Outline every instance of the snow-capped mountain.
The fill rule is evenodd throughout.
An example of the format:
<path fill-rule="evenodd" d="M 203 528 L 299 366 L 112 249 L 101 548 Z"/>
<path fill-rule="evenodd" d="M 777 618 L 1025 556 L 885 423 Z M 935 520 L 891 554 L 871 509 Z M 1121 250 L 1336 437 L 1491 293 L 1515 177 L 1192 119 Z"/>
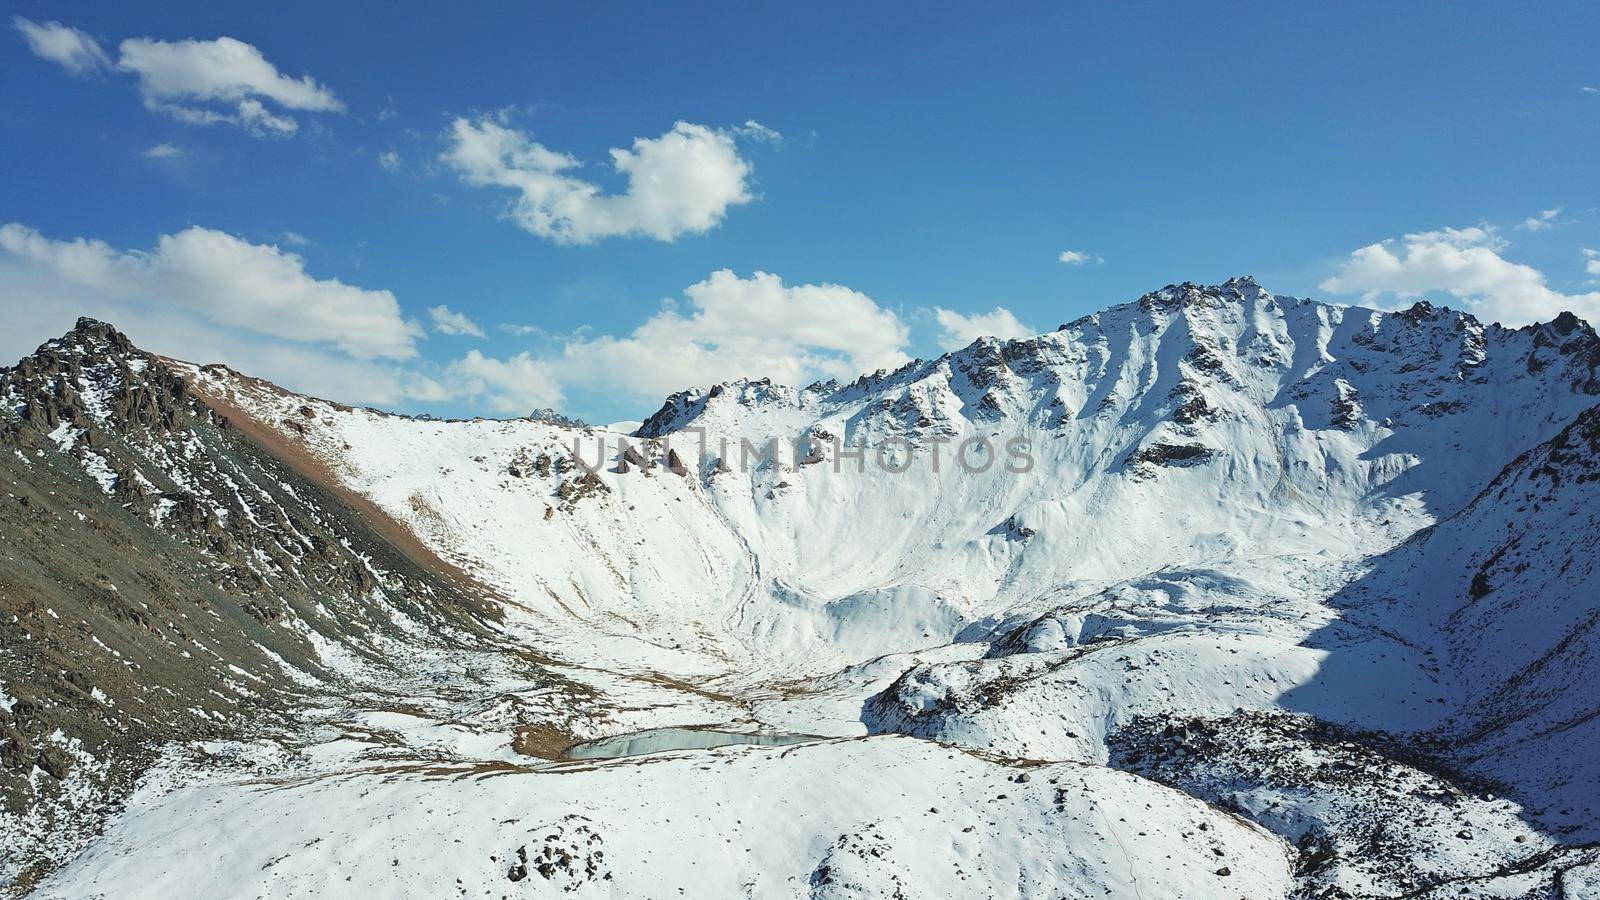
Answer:
<path fill-rule="evenodd" d="M 1590 558 L 1600 467 L 1600 337 L 1572 316 L 1514 331 L 1424 303 L 1395 314 L 1273 295 L 1248 278 L 1217 286 L 1174 285 L 1026 340 L 982 339 L 959 352 L 843 383 L 730 382 L 674 395 L 632 435 L 541 416 L 509 421 L 415 419 L 298 396 L 231 370 L 145 356 L 107 326 L 89 322 L 4 374 L 8 542 L 44 527 L 17 499 L 45 505 L 57 534 L 0 571 L 11 625 L 0 667 L 12 784 L 0 844 L 33 854 L 5 875 L 46 895 L 270 892 L 352 886 L 385 893 L 593 891 L 598 895 L 798 896 L 1577 896 L 1600 887 L 1600 735 L 1589 677 L 1600 663 L 1600 596 Z M 143 777 L 124 812 L 55 855 L 18 839 L 58 775 L 28 754 L 45 745 Z M 668 726 L 788 732 L 816 740 L 582 762 L 548 761 L 576 741 Z M 46 635 L 92 684 L 119 672 L 113 715 L 60 688 L 30 654 Z M 273 821 L 246 840 L 213 840 L 179 826 L 218 803 L 225 829 Z M 150 573 L 179 566 L 195 589 L 153 612 Z M 197 883 L 168 863 L 183 852 L 230 876 Z M 120 698 L 158 690 L 207 702 L 164 701 L 145 713 Z M 462 845 L 446 860 L 413 849 L 443 833 Z M 207 725 L 162 736 L 156 714 Z M 108 617 L 108 608 L 151 620 L 144 634 Z M 271 693 L 270 717 L 230 700 Z M 127 796 L 126 782 L 74 807 Z"/>

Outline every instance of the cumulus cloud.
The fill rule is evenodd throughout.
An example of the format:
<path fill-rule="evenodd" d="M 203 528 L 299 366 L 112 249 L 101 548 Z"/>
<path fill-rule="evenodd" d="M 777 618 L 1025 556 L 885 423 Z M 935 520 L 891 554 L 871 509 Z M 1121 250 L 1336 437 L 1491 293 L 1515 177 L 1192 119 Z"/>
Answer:
<path fill-rule="evenodd" d="M 170 143 L 160 143 L 147 148 L 142 154 L 145 158 L 163 160 L 174 160 L 182 157 L 183 153 L 182 149 Z"/>
<path fill-rule="evenodd" d="M 1581 251 L 1582 256 L 1585 261 L 1585 270 L 1588 275 L 1592 276 L 1591 283 L 1600 283 L 1600 251 L 1586 248 Z"/>
<path fill-rule="evenodd" d="M 455 401 L 499 414 L 522 415 L 540 407 L 558 406 L 574 391 L 602 393 L 651 404 L 674 390 L 745 376 L 796 384 L 902 365 L 909 331 L 899 316 L 860 292 L 837 284 L 786 284 L 778 276 L 758 271 L 746 279 L 726 270 L 711 273 L 625 335 L 552 334 L 521 325 L 506 330 L 544 335 L 544 348 L 498 358 L 475 349 L 443 365 L 421 359 L 416 349 L 423 328 L 403 316 L 392 293 L 314 277 L 298 255 L 197 226 L 160 238 L 150 250 L 122 250 L 93 239 L 57 240 L 19 223 L 0 225 L 0 276 L 14 310 L 0 339 L 0 357 L 18 359 L 41 339 L 67 331 L 78 314 L 110 320 L 146 349 L 198 362 L 222 362 L 296 390 L 347 402 L 393 405 Z M 470 317 L 441 304 L 428 310 L 428 318 L 438 332 L 486 337 L 485 329 Z"/>
<path fill-rule="evenodd" d="M 490 357 L 472 349 L 463 357 L 451 363 L 446 370 L 446 389 L 455 395 L 482 403 L 494 412 L 513 415 L 525 415 L 536 409 L 557 406 L 564 397 L 561 387 L 552 375 L 548 365 L 524 351 L 505 360 Z"/>
<path fill-rule="evenodd" d="M 234 123 L 256 134 L 290 135 L 299 127 L 295 119 L 267 107 L 265 100 L 282 109 L 312 112 L 339 112 L 345 108 L 334 93 L 307 74 L 297 79 L 283 74 L 254 46 L 227 36 L 211 40 L 188 39 L 170 42 L 147 38 L 132 38 L 122 41 L 117 69 L 136 76 L 146 107 L 192 124 Z"/>
<path fill-rule="evenodd" d="M 376 158 L 380 168 L 391 173 L 398 172 L 401 166 L 401 158 L 396 151 L 390 150 L 378 154 Z"/>
<path fill-rule="evenodd" d="M 684 289 L 684 301 L 672 301 L 625 336 L 590 334 L 586 328 L 572 335 L 553 335 L 535 326 L 504 323 L 497 328 L 516 335 L 542 334 L 549 339 L 545 349 L 499 358 L 474 350 L 445 367 L 441 383 L 454 395 L 480 403 L 495 412 L 521 415 L 539 407 L 558 406 L 573 392 L 606 394 L 648 404 L 680 389 L 742 377 L 769 377 L 780 383 L 799 386 L 828 376 L 848 380 L 863 372 L 904 365 L 908 329 L 899 317 L 859 291 L 835 284 L 786 284 L 778 276 L 760 271 L 745 279 L 726 269 Z"/>
<path fill-rule="evenodd" d="M 54 21 L 38 23 L 17 15 L 13 20 L 13 25 L 23 36 L 34 54 L 61 66 L 71 74 L 78 76 L 87 75 L 106 70 L 111 66 L 109 58 L 96 40 L 82 30 Z"/>
<path fill-rule="evenodd" d="M 345 107 L 335 94 L 308 74 L 295 78 L 282 73 L 254 46 L 230 37 L 207 40 L 186 39 L 172 42 L 143 37 L 122 40 L 115 66 L 95 39 L 80 30 L 57 22 L 37 23 L 18 16 L 12 20 L 36 55 L 57 63 L 76 76 L 114 69 L 136 77 L 145 107 L 185 123 L 203 125 L 234 124 L 257 136 L 286 136 L 297 132 L 298 121 L 283 111 L 341 112 Z"/>
<path fill-rule="evenodd" d="M 299 257 L 201 227 L 162 237 L 151 250 L 120 250 L 92 239 L 52 240 L 21 224 L 0 225 L 0 281 L 7 289 L 7 328 L 0 331 L 0 358 L 13 361 L 31 351 L 40 340 L 66 332 L 80 314 L 112 322 L 144 349 L 198 362 L 223 362 L 291 389 L 348 402 L 392 406 L 411 401 L 439 401 L 450 395 L 443 385 L 417 367 L 415 341 L 421 328 L 403 319 L 389 291 L 369 290 L 309 275 Z"/>
<path fill-rule="evenodd" d="M 1600 321 L 1600 292 L 1566 295 L 1549 287 L 1542 271 L 1505 259 L 1501 254 L 1509 245 L 1490 227 L 1480 226 L 1413 233 L 1360 248 L 1341 264 L 1339 272 L 1321 283 L 1321 289 L 1335 293 L 1359 293 L 1367 303 L 1381 303 L 1387 296 L 1404 303 L 1430 292 L 1443 292 L 1462 302 L 1477 316 L 1513 327 L 1549 319 L 1567 309 L 1590 321 Z"/>
<path fill-rule="evenodd" d="M 473 120 L 458 117 L 446 133 L 447 148 L 439 158 L 469 185 L 510 189 L 514 194 L 509 210 L 510 217 L 526 231 L 562 244 L 590 244 L 613 236 L 641 236 L 669 242 L 683 235 L 704 233 L 719 224 L 731 207 L 751 202 L 751 164 L 740 155 L 735 138 L 769 139 L 777 134 L 752 121 L 736 130 L 722 130 L 680 121 L 668 132 L 656 138 L 636 138 L 630 149 L 611 149 L 611 167 L 627 181 L 624 192 L 607 194 L 600 186 L 575 174 L 583 166 L 577 158 L 551 149 L 506 124 L 500 116 L 488 116 Z"/>
<path fill-rule="evenodd" d="M 1559 219 L 1565 207 L 1556 207 L 1551 209 L 1543 210 L 1534 215 L 1529 217 L 1518 227 L 1524 230 L 1533 231 L 1545 230 L 1564 223 Z"/>
<path fill-rule="evenodd" d="M 852 378 L 864 371 L 897 367 L 910 359 L 903 352 L 909 329 L 893 311 L 883 309 L 868 295 L 834 283 L 786 285 L 779 276 L 759 271 L 744 279 L 726 269 L 684 290 L 688 309 L 669 305 L 625 336 L 578 337 L 563 345 L 558 363 L 563 378 L 624 393 L 634 398 L 653 399 L 689 385 L 702 385 L 738 377 L 770 377 L 783 384 L 805 384 L 823 377 Z"/>
<path fill-rule="evenodd" d="M 451 310 L 446 304 L 428 308 L 429 315 L 437 332 L 449 335 L 464 335 L 482 338 L 487 336 L 484 330 L 466 314 Z"/>
<path fill-rule="evenodd" d="M 0 226 L 0 258 L 11 276 L 32 284 L 65 305 L 90 300 L 101 306 L 173 306 L 214 324 L 290 341 L 326 345 L 358 359 L 382 358 L 405 359 L 415 356 L 420 327 L 404 319 L 394 296 L 387 290 L 367 290 L 332 279 L 316 279 L 305 271 L 305 259 L 272 246 L 254 244 L 224 232 L 197 227 L 160 237 L 153 251 L 119 250 L 94 239 L 55 240 L 17 222 Z"/>
<path fill-rule="evenodd" d="M 1101 263 L 1101 256 L 1088 252 L 1076 250 L 1063 250 L 1058 257 L 1058 261 L 1064 264 L 1078 266 Z"/>
<path fill-rule="evenodd" d="M 1018 320 L 1013 313 L 1001 306 L 989 312 L 966 315 L 943 308 L 934 308 L 934 315 L 941 329 L 940 344 L 946 350 L 960 349 L 967 346 L 980 337 L 988 336 L 1006 339 L 1030 336 L 1037 333 L 1034 329 Z"/>

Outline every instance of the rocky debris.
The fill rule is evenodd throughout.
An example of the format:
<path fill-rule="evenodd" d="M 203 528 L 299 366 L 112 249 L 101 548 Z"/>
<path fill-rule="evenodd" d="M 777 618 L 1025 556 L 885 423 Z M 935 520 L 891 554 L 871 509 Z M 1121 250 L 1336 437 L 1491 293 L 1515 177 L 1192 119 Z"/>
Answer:
<path fill-rule="evenodd" d="M 549 825 L 532 830 L 533 839 L 508 854 L 509 866 L 505 871 L 508 881 L 519 882 L 534 874 L 562 892 L 576 891 L 588 884 L 609 881 L 612 877 L 605 861 L 604 841 L 592 820 L 582 815 L 570 814 Z M 497 858 L 491 858 L 492 862 L 502 862 Z M 529 843 L 536 848 L 530 852 Z"/>
<path fill-rule="evenodd" d="M 1011 540 L 1024 541 L 1035 536 L 1037 532 L 1032 528 L 1021 524 L 1016 515 L 1011 515 L 992 532 L 1002 534 Z"/>
<path fill-rule="evenodd" d="M 1350 430 L 1358 426 L 1363 420 L 1363 411 L 1358 399 L 1358 391 L 1342 378 L 1335 381 L 1337 395 L 1333 400 L 1332 421 L 1333 426 L 1342 430 Z"/>
<path fill-rule="evenodd" d="M 883 897 L 904 900 L 909 896 L 904 881 L 895 870 L 892 845 L 882 834 L 883 823 L 866 823 L 860 830 L 840 835 L 829 848 L 808 878 L 810 900 L 844 900 L 848 898 Z"/>
<path fill-rule="evenodd" d="M 610 489 L 594 472 L 586 472 L 581 475 L 564 478 L 557 486 L 555 491 L 559 509 L 569 512 L 576 508 L 577 504 L 590 497 L 602 496 L 610 493 Z"/>
<path fill-rule="evenodd" d="M 799 454 L 798 465 L 803 466 L 815 465 L 823 462 L 828 459 L 826 451 L 837 439 L 831 431 L 821 427 L 813 427 L 805 437 L 800 441 L 799 449 L 804 451 Z"/>
<path fill-rule="evenodd" d="M 533 477 L 548 478 L 557 467 L 557 463 L 548 452 L 542 451 L 535 453 L 533 449 L 524 447 L 516 451 L 507 466 L 507 474 L 515 478 L 524 478 Z M 569 469 L 571 464 L 570 458 L 564 456 L 561 461 L 568 464 Z"/>
<path fill-rule="evenodd" d="M 1225 354 L 1229 351 L 1213 339 L 1197 335 L 1193 336 L 1193 346 L 1183 359 L 1196 371 L 1229 381 Z"/>
<path fill-rule="evenodd" d="M 1240 712 L 1220 718 L 1150 716 L 1137 718 L 1110 737 L 1111 764 L 1174 787 L 1247 817 L 1283 837 L 1299 850 L 1296 872 L 1302 897 L 1400 896 L 1467 877 L 1487 877 L 1523 863 L 1551 844 L 1522 820 L 1520 806 L 1496 796 L 1492 788 L 1440 764 L 1440 749 L 1415 740 L 1350 730 L 1308 716 L 1265 712 Z"/>
<path fill-rule="evenodd" d="M 1176 403 L 1171 420 L 1180 425 L 1194 425 L 1202 422 L 1215 421 L 1220 417 L 1220 412 L 1209 403 L 1200 385 L 1193 380 L 1185 379 L 1168 395 Z"/>
<path fill-rule="evenodd" d="M 684 461 L 675 449 L 669 449 L 667 454 L 666 465 L 669 471 L 681 477 L 686 477 L 689 473 L 689 469 Z"/>
<path fill-rule="evenodd" d="M 517 862 L 507 870 L 507 879 L 515 883 L 522 880 L 528 876 L 528 856 L 525 846 L 519 846 L 516 851 Z"/>
<path fill-rule="evenodd" d="M 74 762 L 72 757 L 64 748 L 54 745 L 49 745 L 42 748 L 37 755 L 37 766 L 50 776 L 58 781 L 66 778 L 73 768 Z"/>
<path fill-rule="evenodd" d="M 637 467 L 642 471 L 648 473 L 653 467 L 653 463 L 635 447 L 628 445 L 623 450 L 618 468 L 619 472 L 628 472 L 627 466 Z"/>
<path fill-rule="evenodd" d="M 1149 474 L 1153 473 L 1156 467 L 1186 467 L 1205 463 L 1215 455 L 1216 451 L 1203 445 L 1195 444 L 1174 444 L 1158 442 L 1137 449 L 1128 455 L 1126 463 L 1129 468 Z"/>
<path fill-rule="evenodd" d="M 552 725 L 546 724 L 524 724 L 516 727 L 513 733 L 512 747 L 514 751 L 522 755 L 545 759 L 558 759 L 577 742 L 570 734 Z"/>

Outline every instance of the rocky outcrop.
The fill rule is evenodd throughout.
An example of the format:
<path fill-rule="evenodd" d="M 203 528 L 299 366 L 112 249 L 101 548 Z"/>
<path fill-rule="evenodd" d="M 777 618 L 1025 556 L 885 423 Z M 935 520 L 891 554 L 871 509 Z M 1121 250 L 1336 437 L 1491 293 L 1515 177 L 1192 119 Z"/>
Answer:
<path fill-rule="evenodd" d="M 0 545 L 0 685 L 15 701 L 0 706 L 0 813 L 35 821 L 38 841 L 19 849 L 18 869 L 0 873 L 26 885 L 89 832 L 106 804 L 123 794 L 166 741 L 235 735 L 279 722 L 307 691 L 335 688 L 343 676 L 318 647 L 328 646 L 380 668 L 390 663 L 380 642 L 426 631 L 442 643 L 483 641 L 497 612 L 481 591 L 417 565 L 330 490 L 248 437 L 191 391 L 184 378 L 106 324 L 83 318 L 73 330 L 0 374 L 0 481 Z"/>

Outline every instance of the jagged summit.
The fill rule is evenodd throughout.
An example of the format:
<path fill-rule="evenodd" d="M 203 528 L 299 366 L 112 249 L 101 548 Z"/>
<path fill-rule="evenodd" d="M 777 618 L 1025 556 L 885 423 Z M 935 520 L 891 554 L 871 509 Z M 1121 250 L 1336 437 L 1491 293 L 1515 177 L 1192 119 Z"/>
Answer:
<path fill-rule="evenodd" d="M 1302 403 L 1308 426 L 1330 421 L 1347 430 L 1362 422 L 1464 409 L 1466 398 L 1446 399 L 1430 380 L 1470 381 L 1480 370 L 1513 379 L 1518 371 L 1555 365 L 1585 394 L 1595 393 L 1600 341 L 1586 325 L 1568 314 L 1549 324 L 1514 330 L 1484 325 L 1470 314 L 1422 302 L 1395 314 L 1273 294 L 1246 275 L 1217 285 L 1175 284 L 1065 324 L 1054 332 L 1012 340 L 981 338 L 962 349 L 845 383 L 821 382 L 799 389 L 744 379 L 675 393 L 639 429 L 641 436 L 658 437 L 692 426 L 725 429 L 749 407 L 761 407 L 779 418 L 839 419 L 842 430 L 932 428 L 951 435 L 983 422 L 1016 421 L 1066 428 L 1089 417 L 1136 410 L 1143 422 L 1153 414 L 1189 428 L 1249 415 L 1289 396 Z"/>
<path fill-rule="evenodd" d="M 1185 321 L 1195 363 L 1219 368 L 1223 362 L 1212 350 L 1238 339 L 1236 326 L 1242 317 L 1264 313 L 1283 320 L 1289 310 L 1322 310 L 1314 316 L 1322 320 L 1354 321 L 1359 316 L 1369 316 L 1374 333 L 1387 321 L 1451 329 L 1475 339 L 1507 330 L 1482 324 L 1472 314 L 1418 299 L 1411 307 L 1392 313 L 1270 293 L 1251 275 L 1241 275 L 1213 285 L 1188 282 L 1169 284 L 1132 301 L 1084 316 L 1060 326 L 1054 332 L 1018 339 L 979 338 L 967 347 L 930 359 L 914 359 L 896 369 L 865 373 L 849 383 L 831 379 L 799 388 L 775 384 L 770 379 L 742 378 L 673 393 L 637 430 L 642 437 L 660 436 L 694 423 L 713 402 L 804 407 L 838 404 L 903 389 L 932 377 L 958 378 L 965 375 L 976 387 L 1006 381 L 1011 372 L 1039 365 L 1059 351 L 1063 341 L 1103 340 L 1122 329 L 1157 332 L 1171 330 L 1175 315 Z M 1552 348 L 1556 356 L 1586 359 L 1590 371 L 1600 365 L 1600 340 L 1587 322 L 1564 311 L 1551 321 L 1514 330 L 1532 335 L 1538 347 Z M 40 346 L 40 354 L 134 354 L 137 359 L 149 359 L 111 324 L 81 316 L 71 331 Z M 529 417 L 558 426 L 582 429 L 584 423 L 553 410 L 535 410 Z M 221 363 L 192 368 L 247 379 Z M 998 409 L 999 396 L 979 397 L 975 402 L 992 412 Z M 1600 388 L 1600 380 L 1586 379 L 1589 393 Z M 19 366 L 40 365 L 25 359 Z M 1528 365 L 1548 364 L 1538 359 Z"/>

